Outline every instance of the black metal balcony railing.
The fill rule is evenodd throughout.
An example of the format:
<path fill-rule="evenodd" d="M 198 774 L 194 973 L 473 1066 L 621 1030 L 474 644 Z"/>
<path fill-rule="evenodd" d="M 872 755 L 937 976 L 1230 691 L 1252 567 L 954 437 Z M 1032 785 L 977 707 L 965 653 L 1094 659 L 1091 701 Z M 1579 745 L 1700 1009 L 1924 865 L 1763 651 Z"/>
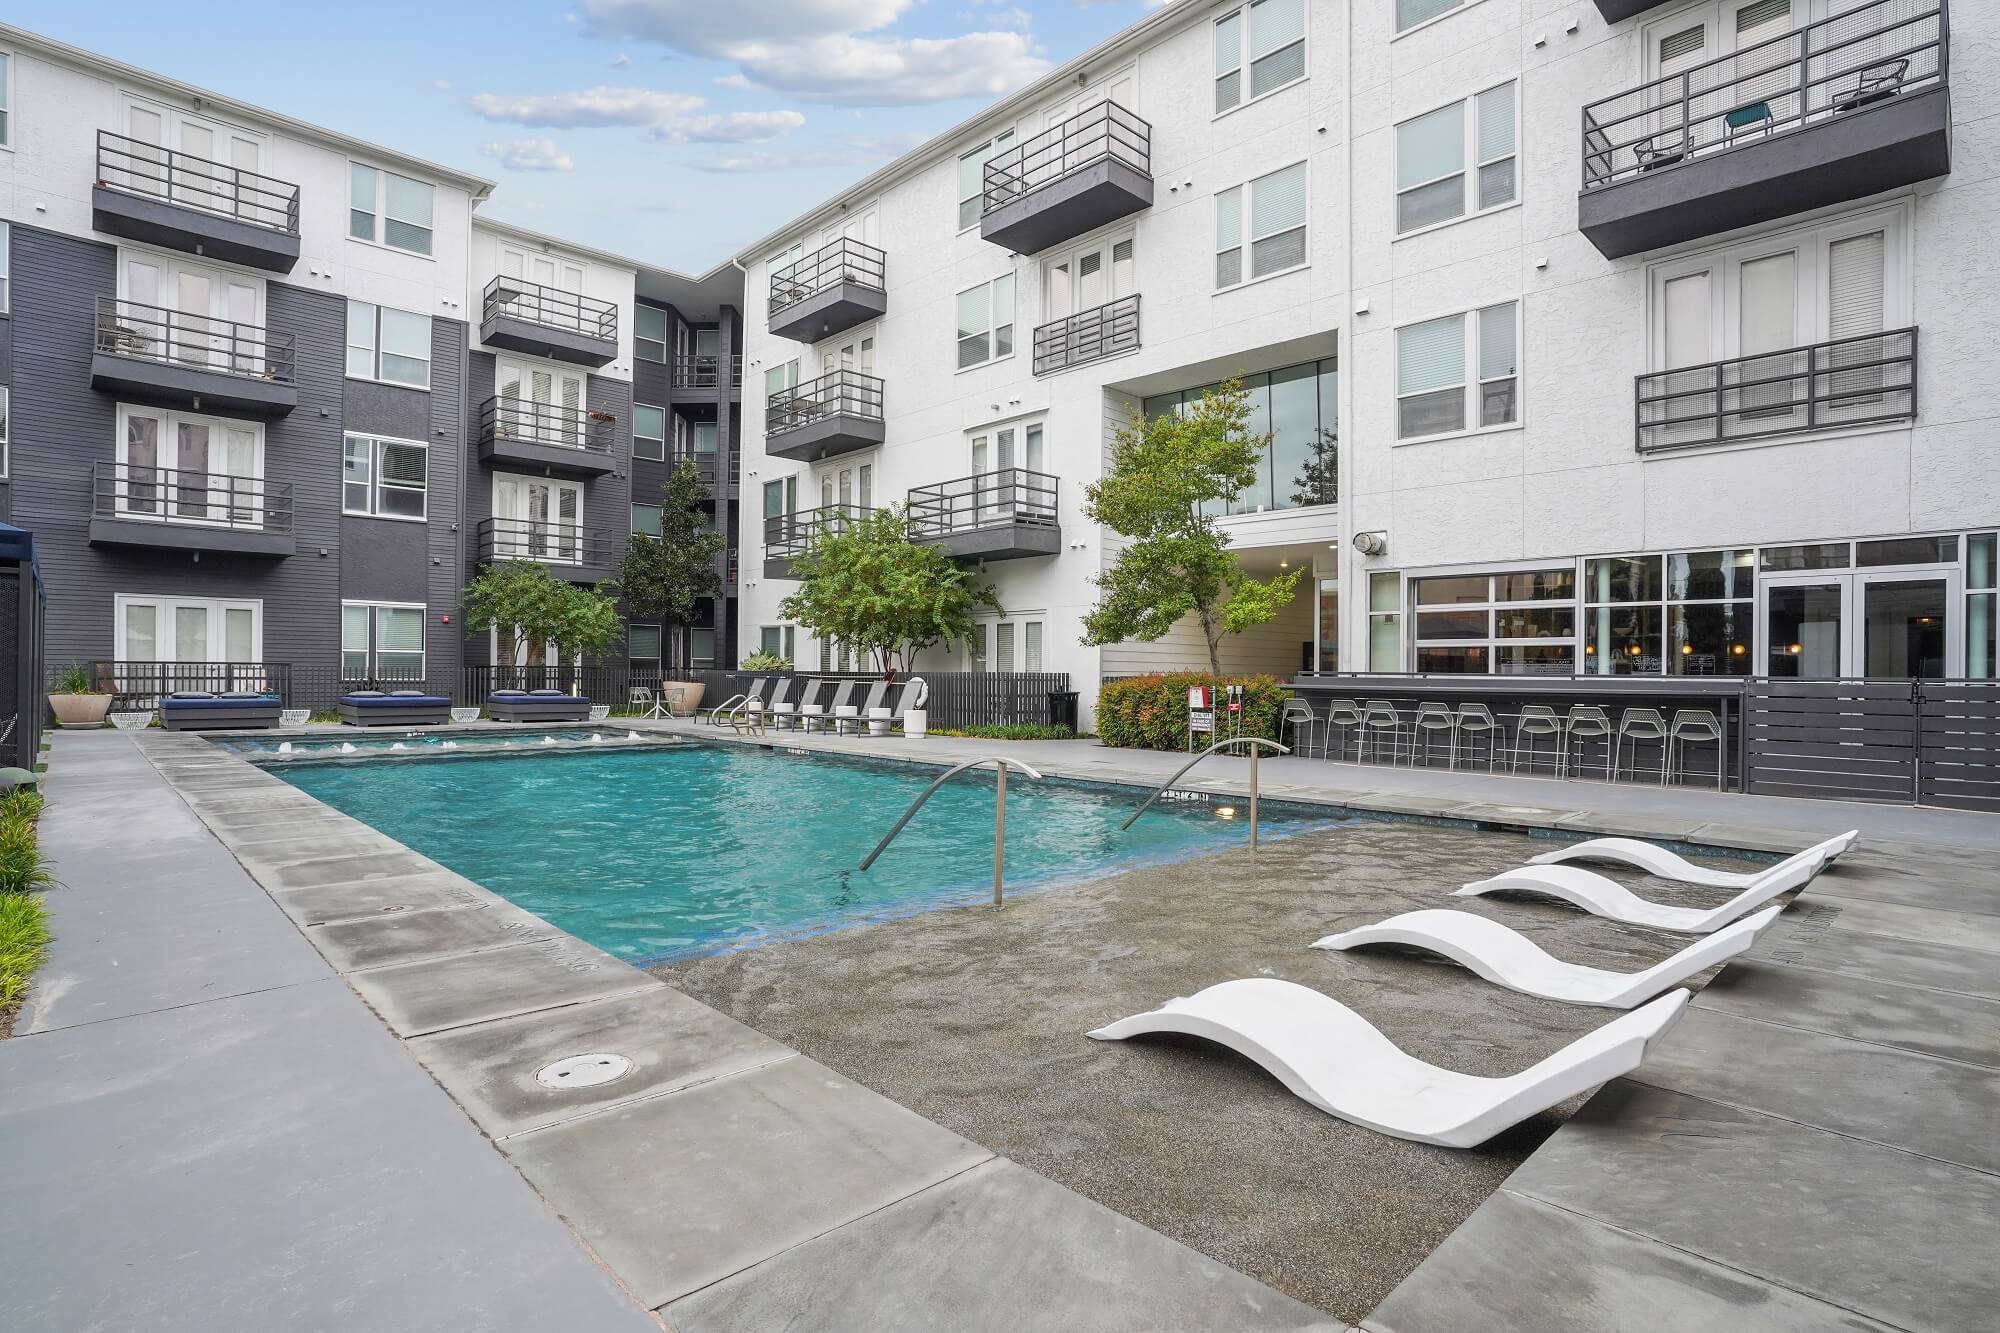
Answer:
<path fill-rule="evenodd" d="M 784 268 L 773 272 L 770 277 L 769 312 L 775 316 L 788 306 L 843 282 L 886 291 L 886 253 L 879 248 L 848 238 L 840 238 Z"/>
<path fill-rule="evenodd" d="M 276 383 L 290 383 L 294 380 L 295 349 L 291 334 L 272 334 L 264 327 L 171 310 L 163 307 L 102 296 L 96 299 L 95 352 L 103 353 Z"/>
<path fill-rule="evenodd" d="M 684 388 L 713 388 L 740 383 L 742 375 L 742 354 L 733 354 L 727 357 L 716 354 L 700 354 L 675 357 L 671 365 L 673 386 Z"/>
<path fill-rule="evenodd" d="M 517 441 L 605 454 L 612 453 L 612 433 L 617 419 L 609 413 L 525 400 L 515 396 L 496 395 L 485 400 L 480 411 L 479 442 L 488 445 L 500 440 Z"/>
<path fill-rule="evenodd" d="M 607 566 L 616 562 L 624 547 L 624 539 L 609 530 L 544 520 L 489 518 L 480 522 L 477 534 L 478 559 L 482 562 L 503 561 L 527 561 L 553 566 Z"/>
<path fill-rule="evenodd" d="M 244 223 L 295 236 L 299 234 L 299 188 L 296 184 L 101 129 L 97 134 L 97 183 L 108 188 L 218 214 Z"/>
<path fill-rule="evenodd" d="M 875 512 L 869 507 L 849 504 L 825 506 L 819 508 L 767 516 L 763 519 L 765 554 L 767 558 L 793 558 L 803 554 L 816 536 L 823 532 L 838 532 Z"/>
<path fill-rule="evenodd" d="M 1118 104 L 1107 100 L 1087 109 L 990 160 L 984 168 L 982 214 L 989 213 L 1082 168 L 1106 160 L 1119 161 L 1150 177 L 1150 124 Z"/>
<path fill-rule="evenodd" d="M 720 452 L 713 450 L 671 449 L 668 454 L 667 467 L 678 468 L 682 463 L 692 464 L 695 469 L 697 478 L 703 485 L 715 485 L 722 475 Z"/>
<path fill-rule="evenodd" d="M 618 338 L 617 307 L 612 303 L 505 275 L 494 278 L 483 291 L 482 321 L 505 317 L 614 342 Z"/>
<path fill-rule="evenodd" d="M 1582 112 L 1583 184 L 1586 190 L 1681 163 L 1696 156 L 1751 144 L 1872 107 L 1905 93 L 1943 83 L 1948 68 L 1948 29 L 1942 0 L 1878 0 L 1588 105 Z"/>
<path fill-rule="evenodd" d="M 276 483 L 257 478 L 186 469 L 172 469 L 138 464 L 98 461 L 93 468 L 93 514 L 102 517 L 289 534 L 293 523 L 293 485 L 288 482 Z"/>
<path fill-rule="evenodd" d="M 1140 345 L 1140 297 L 1136 294 L 1040 326 L 1035 330 L 1033 374 L 1043 375 L 1139 349 Z"/>
<path fill-rule="evenodd" d="M 883 379 L 856 371 L 839 370 L 770 395 L 767 401 L 766 434 L 775 435 L 806 426 L 831 416 L 848 415 L 877 420 L 883 419 Z"/>
<path fill-rule="evenodd" d="M 1636 446 L 1641 453 L 1907 420 L 1916 416 L 1917 329 L 1910 328 L 1639 376 L 1636 388 Z"/>
<path fill-rule="evenodd" d="M 998 524 L 1023 524 L 1054 527 L 1058 522 L 1058 477 L 1021 468 L 1006 468 L 910 490 L 908 500 L 909 533 L 913 540 L 936 538 Z"/>

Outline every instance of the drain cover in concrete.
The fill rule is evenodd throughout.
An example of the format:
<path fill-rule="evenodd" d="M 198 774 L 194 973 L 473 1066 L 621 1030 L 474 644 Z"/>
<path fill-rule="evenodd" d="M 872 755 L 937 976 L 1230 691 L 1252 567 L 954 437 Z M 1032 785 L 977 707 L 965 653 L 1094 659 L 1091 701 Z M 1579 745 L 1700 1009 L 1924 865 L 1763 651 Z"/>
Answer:
<path fill-rule="evenodd" d="M 544 1086 L 553 1089 L 597 1086 L 620 1078 L 633 1068 L 633 1061 L 622 1055 L 598 1052 L 566 1057 L 540 1069 L 535 1078 Z"/>

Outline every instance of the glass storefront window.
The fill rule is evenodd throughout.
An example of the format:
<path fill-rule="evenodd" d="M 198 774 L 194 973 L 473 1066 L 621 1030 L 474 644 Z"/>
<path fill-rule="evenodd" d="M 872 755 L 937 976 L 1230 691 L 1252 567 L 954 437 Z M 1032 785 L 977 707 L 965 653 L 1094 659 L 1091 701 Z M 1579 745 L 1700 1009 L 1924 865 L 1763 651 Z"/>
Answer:
<path fill-rule="evenodd" d="M 1498 602 L 1512 602 L 1574 599 L 1575 593 L 1575 576 L 1574 569 L 1559 569 L 1495 575 L 1494 600 Z"/>
<path fill-rule="evenodd" d="M 1318 581 L 1318 629 L 1319 641 L 1317 670 L 1333 672 L 1339 669 L 1339 604 L 1337 579 L 1323 578 Z"/>
<path fill-rule="evenodd" d="M 1763 570 L 1776 572 L 1847 568 L 1851 560 L 1848 542 L 1823 543 L 1823 544 L 1768 547 L 1761 550 L 1761 562 Z"/>
<path fill-rule="evenodd" d="M 1662 670 L 1662 632 L 1663 614 L 1659 606 L 1639 605 L 1593 607 L 1586 614 L 1585 657 L 1590 674 L 1611 675 L 1659 674 Z"/>
<path fill-rule="evenodd" d="M 1751 646 L 1754 636 L 1754 602 L 1748 601 L 1701 604 L 1670 604 L 1667 609 L 1668 631 L 1666 670 L 1671 675 L 1749 675 L 1752 667 Z"/>
<path fill-rule="evenodd" d="M 1855 561 L 1857 566 L 1868 567 L 1956 562 L 1958 556 L 1958 536 L 1904 538 L 1856 542 Z"/>
<path fill-rule="evenodd" d="M 1415 601 L 1418 606 L 1425 606 L 1458 603 L 1487 603 L 1490 599 L 1490 581 L 1487 575 L 1465 577 L 1427 578 L 1415 581 Z"/>
<path fill-rule="evenodd" d="M 1661 575 L 1662 559 L 1658 556 L 1636 556 L 1587 560 L 1585 578 L 1586 600 L 1592 604 L 1607 603 L 1656 602 L 1662 597 Z"/>
<path fill-rule="evenodd" d="M 1973 679 L 1993 679 L 2000 675 L 2000 635 L 1996 635 L 1996 611 L 2000 611 L 2000 594 L 1990 590 L 2000 587 L 2000 538 L 1992 533 L 1970 535 L 1967 542 L 1966 587 L 1966 677 Z"/>
<path fill-rule="evenodd" d="M 1755 553 L 1748 549 L 1674 554 L 1666 557 L 1666 596 L 1671 601 L 1688 601 L 1749 599 L 1754 593 Z"/>
<path fill-rule="evenodd" d="M 1566 568 L 1424 578 L 1414 581 L 1415 645 L 1419 671 L 1445 673 L 1569 674 L 1575 669 L 1575 570 Z"/>
<path fill-rule="evenodd" d="M 1270 446 L 1261 465 L 1259 480 L 1229 502 L 1212 507 L 1215 514 L 1249 513 L 1338 503 L 1337 361 L 1330 358 L 1242 378 L 1250 409 L 1246 428 L 1252 435 L 1271 434 Z M 1148 420 L 1189 409 L 1213 384 L 1144 399 L 1142 409 Z"/>
<path fill-rule="evenodd" d="M 1376 572 L 1368 575 L 1369 616 L 1368 671 L 1394 672 L 1402 670 L 1402 648 L 1401 619 L 1402 593 L 1400 576 L 1394 572 Z"/>

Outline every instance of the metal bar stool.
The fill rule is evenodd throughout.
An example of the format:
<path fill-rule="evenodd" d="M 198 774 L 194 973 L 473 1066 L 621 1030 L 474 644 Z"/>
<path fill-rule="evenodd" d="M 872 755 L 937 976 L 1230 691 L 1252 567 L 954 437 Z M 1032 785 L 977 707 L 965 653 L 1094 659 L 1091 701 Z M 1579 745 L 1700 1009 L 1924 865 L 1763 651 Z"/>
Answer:
<path fill-rule="evenodd" d="M 1614 732 L 1608 715 L 1602 707 L 1594 705 L 1573 705 L 1568 711 L 1565 724 L 1563 769 L 1568 772 L 1571 747 L 1579 741 L 1602 740 L 1605 745 L 1605 776 L 1608 781 L 1613 777 L 1613 746 Z M 1583 756 L 1580 751 L 1578 758 L 1580 768 Z"/>
<path fill-rule="evenodd" d="M 1613 778 L 1625 768 L 1625 745 L 1631 744 L 1633 754 L 1631 765 L 1634 781 L 1639 775 L 1636 752 L 1642 744 L 1658 744 L 1660 748 L 1659 782 L 1664 785 L 1667 779 L 1670 755 L 1669 730 L 1665 719 L 1657 709 L 1646 707 L 1624 708 L 1619 723 L 1614 747 Z"/>
<path fill-rule="evenodd" d="M 1668 782 L 1685 778 L 1686 746 L 1692 744 L 1714 744 L 1716 748 L 1716 790 L 1723 790 L 1725 765 L 1721 729 L 1716 713 L 1707 709 L 1681 709 L 1674 712 L 1669 730 L 1669 749 Z"/>
<path fill-rule="evenodd" d="M 1322 722 L 1321 757 L 1326 759 L 1329 746 L 1337 731 L 1340 735 L 1341 754 L 1337 757 L 1345 762 L 1347 733 L 1354 733 L 1358 761 L 1361 738 L 1362 714 L 1352 699 L 1330 699 Z"/>
<path fill-rule="evenodd" d="M 1544 736 L 1550 737 L 1555 745 L 1554 760 L 1557 778 L 1564 775 L 1566 754 L 1563 722 L 1551 706 L 1542 704 L 1528 704 L 1523 706 L 1518 716 L 1511 756 L 1510 773 L 1517 774 L 1523 745 L 1527 747 L 1532 776 L 1534 764 L 1534 751 L 1537 740 Z"/>
<path fill-rule="evenodd" d="M 1318 719 L 1309 702 L 1296 696 L 1284 700 L 1279 720 L 1278 729 L 1280 744 L 1284 743 L 1287 726 L 1291 731 L 1291 749 L 1296 753 L 1309 753 L 1311 742 L 1318 725 Z M 1302 730 L 1305 737 L 1305 748 L 1300 748 L 1299 737 Z"/>
<path fill-rule="evenodd" d="M 1385 735 L 1390 743 L 1390 765 L 1395 765 L 1397 752 L 1402 739 L 1403 721 L 1394 703 L 1380 700 L 1364 701 L 1361 713 L 1359 735 L 1357 739 L 1357 761 L 1363 761 L 1364 751 L 1373 754 L 1379 763 L 1380 744 Z"/>
<path fill-rule="evenodd" d="M 1433 736 L 1440 731 L 1446 734 L 1448 767 L 1455 768 L 1457 759 L 1457 718 L 1449 705 L 1438 701 L 1419 702 L 1411 727 L 1409 742 L 1409 761 L 1413 767 L 1416 762 L 1416 747 L 1420 737 L 1422 741 L 1424 761 L 1427 768 L 1431 765 Z"/>
<path fill-rule="evenodd" d="M 1471 751 L 1474 740 L 1483 735 L 1485 739 L 1489 773 L 1493 771 L 1499 751 L 1505 746 L 1505 732 L 1488 705 L 1473 703 L 1459 705 L 1456 717 L 1460 751 L 1465 755 L 1469 766 L 1472 761 Z"/>

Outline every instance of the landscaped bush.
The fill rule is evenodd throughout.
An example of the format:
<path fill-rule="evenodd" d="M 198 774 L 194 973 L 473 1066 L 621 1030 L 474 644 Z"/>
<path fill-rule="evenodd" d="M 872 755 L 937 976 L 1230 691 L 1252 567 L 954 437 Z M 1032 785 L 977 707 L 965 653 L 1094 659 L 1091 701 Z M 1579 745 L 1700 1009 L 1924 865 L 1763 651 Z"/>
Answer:
<path fill-rule="evenodd" d="M 1021 741 L 1054 740 L 1069 740 L 1075 738 L 1075 733 L 1067 727 L 1028 723 L 1013 724 L 985 724 L 959 729 L 932 729 L 930 734 L 939 736 Z"/>
<path fill-rule="evenodd" d="M 35 822 L 42 810 L 41 794 L 31 789 L 17 788 L 0 797 L 0 1038 L 10 1034 L 14 1010 L 27 988 L 29 979 L 44 958 L 49 935 L 45 908 L 38 891 L 55 883 L 37 844 Z"/>
<path fill-rule="evenodd" d="M 1278 719 L 1289 690 L 1278 678 L 1266 675 L 1220 676 L 1188 672 L 1110 680 L 1101 685 L 1097 710 L 1097 735 L 1108 746 L 1182 751 L 1188 744 L 1188 689 L 1201 685 L 1211 686 L 1216 713 L 1217 739 L 1234 734 L 1226 709 L 1226 688 L 1231 685 L 1245 686 L 1242 735 L 1277 739 Z"/>

